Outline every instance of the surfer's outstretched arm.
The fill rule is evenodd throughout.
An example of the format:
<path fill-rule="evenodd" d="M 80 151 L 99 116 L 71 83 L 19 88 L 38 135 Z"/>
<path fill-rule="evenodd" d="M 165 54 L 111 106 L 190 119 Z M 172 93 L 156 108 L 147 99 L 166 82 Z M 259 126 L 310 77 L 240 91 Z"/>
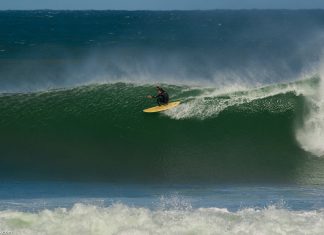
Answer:
<path fill-rule="evenodd" d="M 155 96 L 149 95 L 148 94 L 147 98 L 158 98 L 163 96 L 160 94 L 159 94 Z"/>

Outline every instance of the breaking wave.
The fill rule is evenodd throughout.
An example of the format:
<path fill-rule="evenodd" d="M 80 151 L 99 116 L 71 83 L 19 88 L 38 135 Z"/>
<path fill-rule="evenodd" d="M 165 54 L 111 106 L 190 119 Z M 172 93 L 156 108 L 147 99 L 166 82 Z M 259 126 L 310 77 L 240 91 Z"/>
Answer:
<path fill-rule="evenodd" d="M 121 204 L 115 204 L 109 207 L 101 207 L 79 203 L 74 205 L 71 209 L 61 208 L 50 210 L 46 209 L 38 212 L 0 211 L 0 220 L 1 230 L 14 234 L 34 235 L 43 234 L 60 234 L 64 235 L 83 234 L 172 234 L 312 234 L 310 235 L 322 234 L 324 230 L 324 226 L 322 222 L 324 218 L 324 213 L 322 210 L 310 211 L 294 211 L 274 206 L 270 206 L 266 208 L 247 208 L 234 212 L 230 212 L 226 209 L 218 208 L 199 208 L 195 209 L 189 208 L 150 209 L 138 207 L 132 207 Z"/>

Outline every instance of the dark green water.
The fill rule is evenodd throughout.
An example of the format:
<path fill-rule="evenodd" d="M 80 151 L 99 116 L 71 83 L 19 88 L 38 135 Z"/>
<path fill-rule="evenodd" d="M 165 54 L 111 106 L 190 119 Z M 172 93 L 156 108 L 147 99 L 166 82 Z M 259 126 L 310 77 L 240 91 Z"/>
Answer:
<path fill-rule="evenodd" d="M 289 84 L 285 84 L 213 96 L 211 88 L 193 88 L 165 85 L 173 100 L 180 100 L 184 103 L 173 111 L 162 114 L 146 114 L 141 111 L 145 108 L 154 105 L 153 101 L 145 99 L 145 95 L 155 92 L 153 86 L 116 83 L 109 85 L 95 85 L 66 90 L 61 90 L 38 93 L 4 95 L 0 97 L 1 177 L 54 178 L 92 180 L 134 181 L 211 182 L 264 182 L 297 183 L 304 182 L 322 183 L 322 179 L 317 170 L 323 164 L 322 160 L 303 150 L 296 141 L 295 130 L 302 118 L 305 104 L 304 95 L 298 95 L 294 89 L 286 90 Z M 315 79 L 293 84 L 299 87 L 316 87 L 319 79 Z M 223 110 L 215 111 L 209 116 L 204 116 L 205 112 L 193 114 L 194 110 L 212 110 L 223 105 Z M 310 167 L 316 167 L 308 172 L 304 169 Z"/>

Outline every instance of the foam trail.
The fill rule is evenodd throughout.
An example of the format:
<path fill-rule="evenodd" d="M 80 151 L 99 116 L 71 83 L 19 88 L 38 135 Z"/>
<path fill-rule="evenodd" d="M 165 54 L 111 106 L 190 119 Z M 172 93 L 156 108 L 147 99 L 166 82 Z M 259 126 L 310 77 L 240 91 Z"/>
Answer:
<path fill-rule="evenodd" d="M 324 74 L 324 66 L 320 72 L 320 80 L 319 84 L 318 89 L 315 95 L 309 96 L 307 98 L 308 105 L 309 109 L 309 113 L 307 115 L 304 120 L 303 126 L 297 130 L 296 137 L 302 148 L 307 151 L 317 156 L 322 157 L 324 156 L 324 80 L 323 82 Z"/>
<path fill-rule="evenodd" d="M 313 89 L 310 85 L 295 83 L 289 83 L 287 84 L 279 84 L 271 86 L 267 86 L 256 88 L 250 88 L 246 86 L 234 85 L 220 89 L 212 91 L 208 90 L 201 95 L 189 100 L 184 100 L 183 104 L 177 107 L 166 112 L 167 115 L 174 119 L 187 119 L 191 118 L 204 119 L 214 117 L 216 116 L 224 110 L 230 107 L 244 104 L 281 94 L 285 94 L 293 91 L 297 95 L 303 94 L 304 95 L 309 96 L 313 94 Z"/>

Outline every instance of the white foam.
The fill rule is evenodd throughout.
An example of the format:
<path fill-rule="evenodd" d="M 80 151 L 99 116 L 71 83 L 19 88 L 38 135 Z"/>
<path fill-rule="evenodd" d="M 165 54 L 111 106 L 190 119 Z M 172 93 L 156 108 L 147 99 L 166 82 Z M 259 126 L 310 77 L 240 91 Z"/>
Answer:
<path fill-rule="evenodd" d="M 164 113 L 174 119 L 184 119 L 191 118 L 204 119 L 217 116 L 221 112 L 226 109 L 232 106 L 239 105 L 257 100 L 262 99 L 280 94 L 284 94 L 289 92 L 293 92 L 297 95 L 303 94 L 307 96 L 314 94 L 314 89 L 309 86 L 305 84 L 293 83 L 288 84 L 282 84 L 270 86 L 255 88 L 250 88 L 247 86 L 237 85 L 233 85 L 226 87 L 222 87 L 222 89 L 216 89 L 212 91 L 206 90 L 202 95 L 198 96 L 193 99 L 187 100 L 181 105 Z"/>
<path fill-rule="evenodd" d="M 296 137 L 302 148 L 307 151 L 312 153 L 317 156 L 322 157 L 324 156 L 324 84 L 323 80 L 324 74 L 324 68 L 322 68 L 320 73 L 321 77 L 320 83 L 317 92 L 313 95 L 307 97 L 307 105 L 309 109 L 309 113 L 304 117 L 304 122 L 302 126 L 298 128 L 296 133 Z"/>
<path fill-rule="evenodd" d="M 121 204 L 116 204 L 109 207 L 100 207 L 91 205 L 79 204 L 75 204 L 71 209 L 61 208 L 53 210 L 44 210 L 36 213 L 13 211 L 0 211 L 0 225 L 1 231 L 7 231 L 19 235 L 64 235 L 119 234 L 234 234 L 292 234 L 296 235 L 301 234 L 324 234 L 324 211 L 292 211 L 272 206 L 262 209 L 248 208 L 235 212 L 231 212 L 226 209 L 216 208 L 181 209 L 153 210 L 141 207 L 131 207 Z"/>

